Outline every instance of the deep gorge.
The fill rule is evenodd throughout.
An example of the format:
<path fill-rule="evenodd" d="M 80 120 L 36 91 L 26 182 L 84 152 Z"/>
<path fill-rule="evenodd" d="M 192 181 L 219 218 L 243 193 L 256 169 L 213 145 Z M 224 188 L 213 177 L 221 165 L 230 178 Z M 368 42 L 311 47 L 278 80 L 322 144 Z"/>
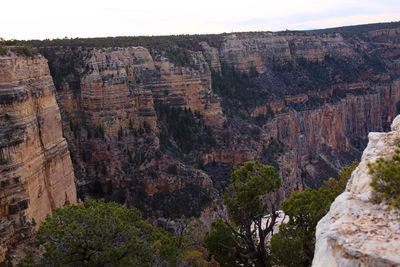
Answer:
<path fill-rule="evenodd" d="M 27 41 L 42 54 L 30 57 L 10 51 L 8 55 L 0 56 L 1 166 L 0 230 L 9 233 L 0 243 L 10 244 L 29 220 L 41 221 L 50 210 L 66 203 L 74 203 L 77 198 L 100 197 L 137 207 L 149 218 L 178 218 L 182 215 L 209 218 L 220 203 L 219 194 L 225 190 L 231 168 L 246 161 L 257 160 L 275 165 L 283 179 L 283 191 L 286 196 L 293 191 L 321 185 L 324 179 L 334 175 L 344 166 L 361 157 L 369 131 L 386 131 L 398 111 L 400 100 L 400 25 L 390 24 L 377 29 L 361 26 L 350 31 L 232 33 L 232 34 L 143 38 L 138 37 L 44 41 Z M 72 190 L 74 176 L 77 192 Z M 25 175 L 27 171 L 36 175 Z"/>

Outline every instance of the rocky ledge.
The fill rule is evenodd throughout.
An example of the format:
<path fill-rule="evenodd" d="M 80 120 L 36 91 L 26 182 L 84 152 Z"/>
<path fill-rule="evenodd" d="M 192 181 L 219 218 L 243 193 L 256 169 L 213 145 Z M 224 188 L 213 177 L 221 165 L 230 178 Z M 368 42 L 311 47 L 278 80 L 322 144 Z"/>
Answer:
<path fill-rule="evenodd" d="M 316 249 L 312 267 L 357 266 L 400 266 L 400 211 L 383 204 L 375 204 L 370 201 L 372 190 L 370 184 L 372 178 L 368 170 L 368 163 L 376 161 L 378 158 L 392 155 L 396 147 L 395 143 L 400 137 L 400 115 L 395 118 L 391 126 L 391 132 L 385 133 L 370 133 L 368 146 L 364 151 L 359 165 L 353 173 L 347 185 L 346 191 L 337 197 L 332 205 L 328 214 L 318 223 L 316 233 Z"/>

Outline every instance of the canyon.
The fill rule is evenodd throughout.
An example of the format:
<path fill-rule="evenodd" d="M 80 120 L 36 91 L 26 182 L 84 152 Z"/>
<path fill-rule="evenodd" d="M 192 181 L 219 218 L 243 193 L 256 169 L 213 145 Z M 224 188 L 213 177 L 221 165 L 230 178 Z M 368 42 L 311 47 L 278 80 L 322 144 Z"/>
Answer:
<path fill-rule="evenodd" d="M 284 194 L 310 186 L 317 187 L 327 178 L 334 175 L 344 166 L 359 158 L 367 142 L 368 132 L 388 130 L 391 121 L 398 112 L 400 97 L 399 62 L 400 50 L 398 42 L 400 34 L 398 24 L 390 24 L 389 29 L 369 30 L 361 27 L 356 33 L 261 32 L 198 36 L 181 36 L 153 38 L 113 39 L 114 47 L 107 47 L 108 38 L 77 41 L 44 42 L 33 43 L 48 60 L 51 73 L 54 80 L 63 122 L 63 131 L 70 149 L 80 196 L 95 195 L 118 200 L 140 208 L 151 215 L 156 211 L 157 217 L 199 216 L 202 209 L 212 203 L 215 195 L 225 190 L 231 168 L 245 161 L 257 160 L 273 164 L 278 168 L 283 179 Z M 188 202 L 193 209 L 186 209 L 178 203 Z"/>
<path fill-rule="evenodd" d="M 374 28 L 360 26 L 352 31 L 278 32 L 231 33 L 216 35 L 153 37 L 128 37 L 31 41 L 25 43 L 38 49 L 40 56 L 17 55 L 11 48 L 7 55 L 0 57 L 1 175 L 0 222 L 1 243 L 4 250 L 21 236 L 26 235 L 55 208 L 88 197 L 100 197 L 138 208 L 149 218 L 156 221 L 162 218 L 199 217 L 208 222 L 221 208 L 220 194 L 225 191 L 232 168 L 246 161 L 255 160 L 275 165 L 283 180 L 282 192 L 286 197 L 293 191 L 321 185 L 326 178 L 333 176 L 344 166 L 360 158 L 370 131 L 387 131 L 400 108 L 400 23 L 393 23 Z"/>

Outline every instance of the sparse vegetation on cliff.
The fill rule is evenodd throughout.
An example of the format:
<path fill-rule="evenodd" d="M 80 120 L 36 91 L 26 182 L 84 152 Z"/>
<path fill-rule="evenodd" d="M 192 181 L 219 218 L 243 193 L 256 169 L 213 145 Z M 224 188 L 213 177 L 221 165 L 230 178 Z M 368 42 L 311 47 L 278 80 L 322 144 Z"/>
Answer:
<path fill-rule="evenodd" d="M 25 42 L 35 47 L 57 46 L 82 47 L 95 47 L 99 48 L 110 47 L 119 47 L 142 46 L 149 48 L 164 48 L 176 45 L 185 49 L 196 51 L 201 49 L 199 42 L 205 41 L 214 47 L 220 47 L 223 40 L 223 35 L 213 34 L 200 35 L 181 35 L 159 36 L 128 36 L 110 37 L 88 38 L 63 38 L 39 40 L 30 40 Z"/>
<path fill-rule="evenodd" d="M 234 99 L 242 101 L 249 101 L 250 96 L 248 94 L 248 89 L 255 87 L 251 80 L 251 78 L 257 77 L 257 73 L 254 69 L 248 73 L 241 73 L 233 67 L 222 64 L 221 69 L 221 73 L 214 72 L 212 76 L 212 86 L 214 90 L 219 96 L 226 97 L 230 99 L 235 100 Z"/>
<path fill-rule="evenodd" d="M 0 55 L 6 55 L 7 54 L 7 50 L 9 50 L 4 46 L 0 44 Z"/>
<path fill-rule="evenodd" d="M 8 50 L 4 43 L 5 43 L 5 40 L 4 39 L 0 37 L 0 56 L 5 55 L 6 55 Z"/>
<path fill-rule="evenodd" d="M 202 116 L 199 112 L 193 112 L 191 109 L 167 106 L 167 105 L 160 104 L 156 106 L 157 116 L 161 122 L 160 133 L 160 139 L 161 147 L 165 149 L 176 149 L 181 151 L 184 153 L 188 153 L 194 150 L 207 150 L 216 144 L 211 127 L 206 125 Z"/>
<path fill-rule="evenodd" d="M 203 41 L 214 47 L 220 47 L 223 39 L 223 35 L 211 34 L 205 34 L 203 35 L 182 35 L 160 36 L 128 36 L 112 37 L 90 38 L 71 38 L 38 40 L 22 41 L 14 41 L 19 43 L 38 48 L 45 47 L 53 47 L 55 46 L 75 48 L 80 47 L 94 47 L 98 48 L 115 47 L 121 47 L 142 46 L 149 49 L 153 56 L 162 54 L 166 57 L 173 63 L 179 66 L 193 66 L 190 51 L 201 51 L 202 49 L 199 43 Z"/>
<path fill-rule="evenodd" d="M 28 45 L 20 43 L 22 42 L 20 41 L 13 40 L 9 41 L 6 41 L 0 38 L 0 54 L 1 56 L 6 55 L 9 49 L 13 51 L 18 55 L 22 56 L 33 57 L 38 54 L 37 48 L 33 48 Z"/>
<path fill-rule="evenodd" d="M 83 130 L 84 131 L 86 132 L 86 137 L 87 139 L 98 138 L 103 138 L 105 137 L 105 133 L 104 126 L 100 124 L 84 124 L 82 125 L 77 122 L 72 122 L 74 121 L 70 120 L 69 127 L 72 132 L 73 132 L 74 136 L 74 138 L 80 138 Z"/>
<path fill-rule="evenodd" d="M 37 49 L 32 47 L 24 42 L 25 41 L 10 40 L 6 40 L 0 39 L 0 55 L 5 55 L 10 48 L 13 51 L 18 55 L 22 56 L 33 57 L 38 54 L 38 53 Z"/>
<path fill-rule="evenodd" d="M 34 48 L 24 45 L 20 46 L 17 46 L 15 47 L 16 51 L 17 54 L 20 55 L 29 57 L 33 57 L 38 54 L 38 51 Z"/>
<path fill-rule="evenodd" d="M 273 138 L 272 137 L 268 145 L 269 146 L 263 147 L 262 156 L 263 160 L 269 164 L 270 164 L 278 169 L 279 165 L 276 160 L 278 156 L 282 154 L 284 151 L 284 144 L 278 140 Z"/>
<path fill-rule="evenodd" d="M 182 48 L 178 46 L 173 46 L 165 49 L 165 55 L 170 61 L 178 66 L 193 66 L 193 62 L 192 57 L 190 53 L 187 49 Z"/>
<path fill-rule="evenodd" d="M 388 202 L 391 205 L 397 208 L 400 208 L 400 141 L 398 141 L 395 152 L 393 156 L 387 159 L 382 158 L 378 159 L 375 163 L 369 164 L 370 174 L 374 176 L 371 184 L 374 190 L 373 200 L 378 203 L 384 200 Z"/>

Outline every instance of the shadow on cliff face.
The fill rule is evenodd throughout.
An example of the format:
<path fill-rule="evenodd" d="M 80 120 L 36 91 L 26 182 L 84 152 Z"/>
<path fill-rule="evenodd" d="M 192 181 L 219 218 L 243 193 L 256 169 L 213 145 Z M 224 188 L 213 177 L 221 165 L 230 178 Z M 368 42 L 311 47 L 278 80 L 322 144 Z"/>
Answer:
<path fill-rule="evenodd" d="M 161 150 L 168 151 L 174 153 L 177 158 L 183 157 L 187 154 L 194 151 L 198 154 L 208 151 L 217 145 L 212 128 L 206 124 L 204 119 L 200 112 L 194 112 L 189 108 L 171 107 L 161 103 L 159 103 L 155 105 L 156 113 L 157 111 L 158 126 L 160 130 L 159 137 Z"/>
<path fill-rule="evenodd" d="M 331 177 L 336 178 L 340 170 L 349 165 L 353 162 L 359 160 L 361 156 L 361 152 L 357 148 L 353 147 L 347 152 L 335 150 L 323 144 L 322 150 L 315 159 L 311 160 L 304 166 L 302 171 L 301 178 L 305 186 L 312 188 L 318 188 L 322 186 L 327 179 Z M 361 143 L 357 145 L 362 146 Z"/>
<path fill-rule="evenodd" d="M 76 96 L 80 94 L 81 86 L 81 79 L 88 70 L 87 68 L 82 74 L 81 69 L 84 65 L 84 59 L 90 57 L 90 49 L 83 48 L 79 48 L 71 47 L 73 48 L 52 47 L 50 48 L 44 47 L 39 49 L 40 53 L 44 55 L 48 61 L 50 72 L 57 90 L 62 89 L 61 84 L 64 82 L 68 83 L 69 86 L 73 91 Z"/>
<path fill-rule="evenodd" d="M 233 164 L 229 164 L 219 163 L 214 162 L 206 165 L 205 164 L 204 169 L 210 176 L 213 182 L 213 186 L 221 193 L 225 192 L 228 186 L 230 180 L 230 176 L 233 166 Z"/>
<path fill-rule="evenodd" d="M 141 186 L 137 186 L 129 190 L 120 188 L 114 188 L 110 182 L 103 184 L 97 181 L 86 188 L 84 192 L 80 192 L 79 197 L 82 200 L 89 197 L 88 192 L 90 192 L 90 197 L 97 199 L 103 199 L 108 202 L 114 202 L 122 204 L 126 203 L 128 206 L 136 208 L 142 212 L 144 216 L 152 218 L 161 218 L 177 219 L 183 216 L 188 218 L 193 217 L 199 217 L 204 208 L 209 207 L 215 197 L 216 197 L 215 192 L 211 192 L 210 190 L 197 185 L 189 185 L 172 192 L 160 191 L 151 196 Z"/>
<path fill-rule="evenodd" d="M 203 208 L 210 206 L 213 197 L 213 193 L 203 187 L 196 185 L 189 185 L 172 192 L 160 191 L 151 196 L 145 192 L 143 188 L 137 187 L 130 192 L 127 200 L 126 200 L 129 206 L 137 208 L 142 211 L 145 216 L 155 218 L 164 218 L 177 219 L 183 216 L 188 218 L 193 217 L 199 217 Z"/>

